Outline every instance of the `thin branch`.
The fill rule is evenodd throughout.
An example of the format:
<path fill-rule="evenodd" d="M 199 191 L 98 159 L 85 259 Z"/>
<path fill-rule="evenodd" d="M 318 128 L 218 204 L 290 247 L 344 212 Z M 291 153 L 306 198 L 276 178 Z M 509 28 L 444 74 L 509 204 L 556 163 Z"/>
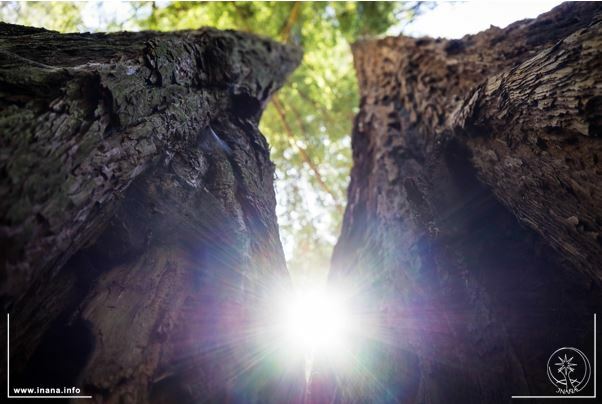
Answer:
<path fill-rule="evenodd" d="M 301 132 L 305 140 L 309 140 L 307 134 L 308 132 L 305 124 L 299 112 L 293 105 L 289 105 L 290 109 L 293 113 L 293 115 L 294 115 Z"/>
<path fill-rule="evenodd" d="M 286 113 L 284 108 L 276 94 L 272 98 L 272 102 L 279 116 L 288 138 L 289 144 L 297 149 L 303 160 L 313 172 L 318 183 L 325 192 L 330 195 L 333 200 L 335 207 L 340 214 L 343 214 L 343 208 L 338 201 L 336 195 L 324 180 L 320 173 L 317 165 L 313 162 L 306 149 L 300 146 L 297 142 L 294 134 L 286 118 Z M 300 13 L 302 2 L 298 1 L 293 4 L 285 26 L 280 33 L 280 37 L 283 42 L 288 42 L 292 29 L 297 21 Z M 307 137 L 302 120 L 297 111 L 294 111 L 300 128 L 303 133 L 304 137 Z"/>
<path fill-rule="evenodd" d="M 330 124 L 334 125 L 335 121 L 331 114 L 327 113 L 325 108 L 319 104 L 320 103 L 309 96 L 309 95 L 298 88 L 295 88 L 294 91 L 303 99 L 310 104 L 317 110 L 324 120 Z M 349 122 L 353 122 L 354 114 L 352 113 L 349 114 L 350 119 Z"/>
<path fill-rule="evenodd" d="M 276 95 L 273 95 L 272 100 L 273 104 L 279 116 L 288 138 L 290 144 L 298 150 L 303 160 L 313 172 L 321 188 L 332 197 L 336 208 L 339 213 L 343 214 L 343 208 L 339 203 L 335 194 L 329 186 L 325 182 L 322 177 L 316 164 L 312 160 L 306 150 L 297 143 L 292 130 L 286 119 L 286 115 L 283 107 Z"/>
<path fill-rule="evenodd" d="M 298 19 L 299 13 L 301 7 L 301 3 L 302 2 L 298 1 L 293 3 L 290 13 L 285 25 L 280 33 L 281 40 L 286 43 L 288 40 L 293 27 Z"/>

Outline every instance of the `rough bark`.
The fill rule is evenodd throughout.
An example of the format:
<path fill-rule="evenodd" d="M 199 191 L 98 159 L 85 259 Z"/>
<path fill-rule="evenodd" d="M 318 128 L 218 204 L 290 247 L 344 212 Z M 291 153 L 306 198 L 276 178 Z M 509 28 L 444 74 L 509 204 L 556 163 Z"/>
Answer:
<path fill-rule="evenodd" d="M 360 306 L 378 320 L 379 332 L 369 336 L 373 344 L 355 354 L 361 360 L 355 376 L 318 384 L 312 394 L 334 395 L 334 401 L 357 401 L 377 395 L 385 402 L 510 402 L 510 395 L 549 394 L 556 390 L 546 379 L 545 362 L 558 346 L 577 346 L 592 357 L 593 313 L 600 312 L 602 271 L 600 172 L 599 168 L 601 99 L 601 7 L 594 3 L 566 3 L 534 20 L 519 21 L 503 29 L 495 28 L 457 40 L 400 37 L 358 42 L 352 47 L 361 95 L 360 111 L 355 120 L 352 142 L 354 161 L 342 231 L 333 256 L 331 282 L 351 284 Z M 369 374 L 380 375 L 378 382 Z"/>
<path fill-rule="evenodd" d="M 0 275 L 3 307 L 11 314 L 11 385 L 76 385 L 99 402 L 189 402 L 201 400 L 233 400 L 262 401 L 284 397 L 264 383 L 246 383 L 259 358 L 249 329 L 269 283 L 286 284 L 287 274 L 276 222 L 273 173 L 267 142 L 256 127 L 264 105 L 300 61 L 300 50 L 247 34 L 209 29 L 172 33 L 60 34 L 39 29 L 0 24 L 0 173 Z"/>
<path fill-rule="evenodd" d="M 489 185 L 501 201 L 512 210 L 519 219 L 536 231 L 565 258 L 567 265 L 584 272 L 598 282 L 602 281 L 602 192 L 599 188 L 602 178 L 599 162 L 602 151 L 602 124 L 602 60 L 600 53 L 602 46 L 602 20 L 596 19 L 589 26 L 578 31 L 508 71 L 489 78 L 469 95 L 459 111 L 450 117 L 450 126 L 456 135 L 470 137 L 463 140 L 472 154 L 473 162 L 481 179 Z"/>

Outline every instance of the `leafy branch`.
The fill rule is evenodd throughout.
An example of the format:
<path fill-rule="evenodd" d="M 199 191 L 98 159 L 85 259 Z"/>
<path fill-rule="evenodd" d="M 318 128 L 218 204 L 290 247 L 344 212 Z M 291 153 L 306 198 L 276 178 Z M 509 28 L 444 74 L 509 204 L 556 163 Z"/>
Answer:
<path fill-rule="evenodd" d="M 306 149 L 299 145 L 296 140 L 293 132 L 286 118 L 286 114 L 282 104 L 275 94 L 272 99 L 272 104 L 273 104 L 288 138 L 289 144 L 297 150 L 303 160 L 309 167 L 312 171 L 318 183 L 323 190 L 330 195 L 334 202 L 336 208 L 339 213 L 343 214 L 343 207 L 338 200 L 337 196 L 324 180 L 317 165 L 311 159 Z"/>

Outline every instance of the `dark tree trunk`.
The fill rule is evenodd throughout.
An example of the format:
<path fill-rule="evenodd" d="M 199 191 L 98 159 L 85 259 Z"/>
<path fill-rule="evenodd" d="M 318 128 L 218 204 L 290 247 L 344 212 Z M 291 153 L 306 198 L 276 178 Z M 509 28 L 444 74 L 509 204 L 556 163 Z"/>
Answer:
<path fill-rule="evenodd" d="M 566 3 L 534 20 L 520 21 L 503 29 L 495 28 L 457 40 L 400 37 L 359 42 L 352 47 L 362 99 L 353 134 L 353 165 L 342 232 L 334 252 L 331 282 L 353 284 L 362 309 L 379 315 L 379 332 L 371 336 L 372 345 L 356 353 L 364 378 L 344 378 L 312 388 L 313 395 L 335 395 L 335 402 L 365 402 L 366 396 L 383 398 L 381 402 L 510 402 L 512 395 L 550 395 L 556 391 L 545 375 L 549 354 L 566 345 L 581 349 L 593 360 L 593 313 L 601 311 L 602 252 L 601 133 L 602 85 L 602 7 L 595 3 Z M 317 369 L 327 379 L 326 365 Z M 592 382 L 583 394 L 592 394 Z"/>
<path fill-rule="evenodd" d="M 269 279 L 284 285 L 288 280 L 276 222 L 273 183 L 274 170 L 266 141 L 257 128 L 263 106 L 301 60 L 299 50 L 246 34 L 205 29 L 175 33 L 60 34 L 39 29 L 0 24 L 0 215 L 0 271 L 3 308 L 11 314 L 11 386 L 77 386 L 100 402 L 195 402 L 206 400 L 278 401 L 288 398 L 264 383 L 247 383 L 258 357 L 249 328 Z"/>

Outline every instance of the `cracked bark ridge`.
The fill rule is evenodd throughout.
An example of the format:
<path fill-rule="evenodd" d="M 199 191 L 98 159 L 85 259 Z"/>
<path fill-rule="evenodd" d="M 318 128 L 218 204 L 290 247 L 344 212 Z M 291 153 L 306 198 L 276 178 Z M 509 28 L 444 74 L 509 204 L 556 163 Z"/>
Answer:
<path fill-rule="evenodd" d="M 61 34 L 41 29 L 0 24 L 0 252 L 2 306 L 11 313 L 11 384 L 76 385 L 100 402 L 183 402 L 209 398 L 231 400 L 239 394 L 254 402 L 271 387 L 256 382 L 254 392 L 236 375 L 243 366 L 256 361 L 247 336 L 242 334 L 269 281 L 287 283 L 287 274 L 275 216 L 274 173 L 267 142 L 257 127 L 264 105 L 302 59 L 300 50 L 248 34 L 207 28 L 171 33 Z M 268 397 L 279 397 L 272 389 Z"/>
<path fill-rule="evenodd" d="M 361 306 L 378 314 L 383 331 L 366 351 L 366 371 L 381 375 L 379 382 L 347 380 L 333 382 L 325 371 L 311 393 L 344 402 L 362 402 L 362 394 L 378 395 L 391 402 L 507 402 L 511 395 L 554 394 L 541 365 L 556 348 L 567 344 L 583 347 L 591 357 L 593 313 L 600 311 L 602 271 L 600 168 L 601 65 L 600 20 L 602 9 L 598 3 L 565 3 L 533 20 L 519 21 L 503 29 L 495 28 L 457 40 L 400 37 L 361 41 L 352 46 L 361 95 L 360 111 L 355 120 L 352 140 L 354 161 L 342 231 L 333 255 L 331 282 L 354 282 Z"/>

